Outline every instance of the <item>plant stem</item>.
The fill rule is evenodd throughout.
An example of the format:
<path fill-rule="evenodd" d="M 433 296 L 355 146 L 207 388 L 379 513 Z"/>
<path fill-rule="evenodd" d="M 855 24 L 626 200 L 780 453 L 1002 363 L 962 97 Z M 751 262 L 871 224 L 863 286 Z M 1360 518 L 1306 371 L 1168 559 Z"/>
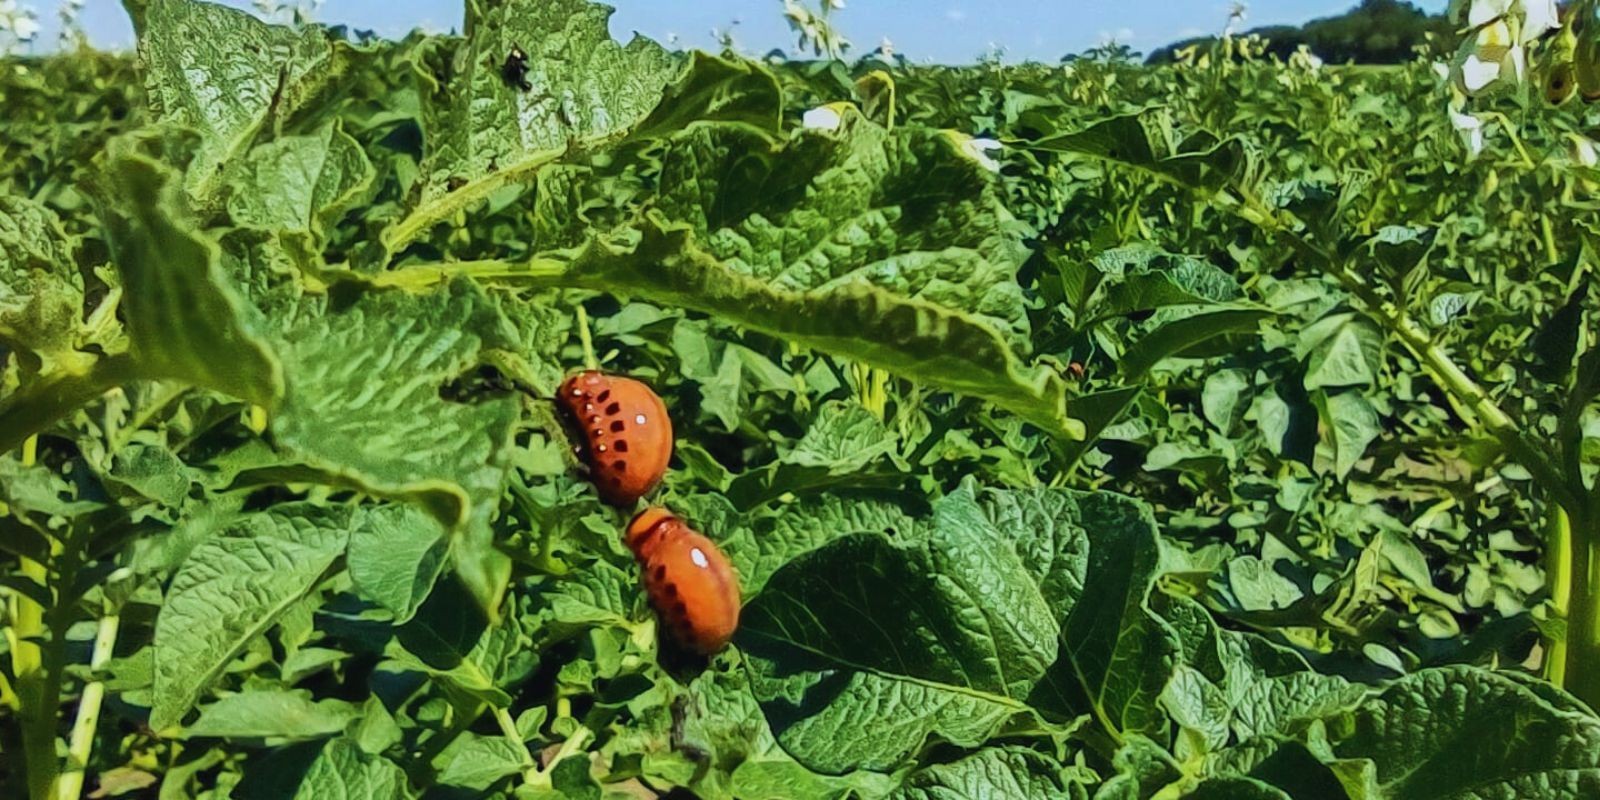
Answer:
<path fill-rule="evenodd" d="M 76 718 L 69 738 L 67 768 L 58 778 L 55 795 L 57 800 L 77 800 L 81 793 L 86 769 L 91 753 L 105 691 L 104 682 L 95 679 L 85 686 L 80 697 Z M 102 670 L 113 654 L 121 618 L 115 613 L 108 613 L 99 620 L 96 639 L 89 666 L 92 672 Z"/>
<path fill-rule="evenodd" d="M 522 761 L 525 767 L 536 767 L 536 762 L 517 729 L 515 723 L 510 716 L 508 709 L 496 706 L 493 713 L 497 723 L 504 737 L 515 745 L 521 754 Z"/>
<path fill-rule="evenodd" d="M 1584 515 L 1572 515 L 1568 532 L 1571 561 L 1567 574 L 1570 585 L 1566 615 L 1567 622 L 1564 649 L 1563 687 L 1593 709 L 1600 710 L 1600 626 L 1600 524 L 1600 505 L 1592 505 Z"/>
<path fill-rule="evenodd" d="M 397 288 L 409 291 L 425 291 L 459 277 L 466 277 L 485 282 L 501 282 L 518 286 L 549 286 L 560 285 L 566 273 L 567 262 L 552 258 L 534 258 L 527 261 L 515 262 L 495 259 L 476 261 L 449 262 L 406 267 L 370 275 L 352 274 L 349 279 L 379 288 Z"/>
<path fill-rule="evenodd" d="M 575 305 L 576 325 L 578 329 L 585 367 L 590 370 L 599 370 L 599 362 L 594 349 L 590 324 L 585 307 L 580 302 Z"/>
<path fill-rule="evenodd" d="M 12 664 L 21 725 L 23 756 L 29 797 L 35 800 L 52 800 L 52 790 L 58 766 L 55 734 L 57 698 L 52 697 L 52 685 L 43 647 L 39 640 L 47 635 L 44 623 L 45 609 L 28 597 L 16 592 L 12 597 L 12 625 L 8 633 L 11 640 Z M 19 569 L 22 578 L 48 586 L 48 567 L 44 564 L 22 556 Z"/>
<path fill-rule="evenodd" d="M 389 254 L 397 253 L 435 225 L 485 200 L 497 190 L 513 183 L 520 182 L 568 153 L 568 147 L 533 152 L 521 161 L 507 168 L 479 177 L 440 197 L 424 203 L 382 234 L 382 241 Z"/>
<path fill-rule="evenodd" d="M 1546 582 L 1549 590 L 1554 613 L 1563 623 L 1570 623 L 1573 580 L 1574 556 L 1570 515 L 1561 507 L 1553 505 L 1549 508 L 1545 536 Z M 1557 685 L 1566 685 L 1569 632 L 1559 636 L 1549 637 L 1545 644 L 1545 674 L 1547 679 Z"/>
<path fill-rule="evenodd" d="M 29 796 L 38 800 L 49 800 L 56 769 L 55 738 L 55 704 L 50 698 L 50 682 L 43 648 L 39 640 L 47 634 L 44 623 L 45 608 L 21 592 L 13 592 L 11 599 L 11 625 L 7 630 L 12 659 L 12 669 L 18 713 L 22 728 L 23 762 Z M 48 587 L 48 566 L 28 557 L 19 557 L 19 577 Z M 33 467 L 37 454 L 37 436 L 29 435 L 22 441 L 21 462 L 24 467 Z"/>
<path fill-rule="evenodd" d="M 582 752 L 594 735 L 587 727 L 579 727 L 559 748 L 542 768 L 531 768 L 525 773 L 524 778 L 526 784 L 533 787 L 548 788 L 552 785 L 551 781 L 553 770 L 560 762 L 573 755 Z"/>

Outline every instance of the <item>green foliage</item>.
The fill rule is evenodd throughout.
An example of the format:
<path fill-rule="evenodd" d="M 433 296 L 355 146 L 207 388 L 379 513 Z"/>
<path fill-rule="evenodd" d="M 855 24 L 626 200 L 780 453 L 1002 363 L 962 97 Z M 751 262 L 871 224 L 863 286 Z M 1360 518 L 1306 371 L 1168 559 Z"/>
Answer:
<path fill-rule="evenodd" d="M 702 798 L 1584 798 L 1600 792 L 1600 728 L 1581 669 L 1552 684 L 1587 639 L 1583 561 L 1599 530 L 1596 327 L 1594 173 L 1566 150 L 1584 128 L 1568 110 L 1514 107 L 1477 158 L 1467 158 L 1427 65 L 1356 71 L 1232 58 L 1149 69 L 1106 57 L 1055 67 L 772 64 L 611 41 L 606 8 L 577 0 L 468 3 L 466 34 L 373 41 L 313 25 L 277 26 L 194 0 L 133 2 L 139 59 L 84 53 L 0 64 L 0 529 L 0 705 L 6 757 L 0 792 L 39 799 L 152 791 L 164 798 L 659 797 L 679 788 Z M 678 438 L 660 502 L 720 545 L 742 580 L 742 625 L 728 651 L 697 660 L 664 641 L 619 533 L 631 515 L 599 503 L 545 397 L 585 361 L 647 381 L 662 395 Z"/>
<path fill-rule="evenodd" d="M 1455 31 L 1445 14 L 1428 14 L 1414 3 L 1397 0 L 1363 0 L 1345 13 L 1313 20 L 1301 26 L 1274 25 L 1255 28 L 1243 33 L 1266 39 L 1270 53 L 1286 59 L 1302 46 L 1329 63 L 1378 64 L 1402 64 L 1411 60 L 1418 48 L 1437 55 L 1443 52 L 1444 44 Z M 1156 50 L 1149 57 L 1149 63 L 1170 63 L 1178 51 L 1189 46 L 1206 44 L 1214 40 L 1201 38 L 1183 41 Z"/>

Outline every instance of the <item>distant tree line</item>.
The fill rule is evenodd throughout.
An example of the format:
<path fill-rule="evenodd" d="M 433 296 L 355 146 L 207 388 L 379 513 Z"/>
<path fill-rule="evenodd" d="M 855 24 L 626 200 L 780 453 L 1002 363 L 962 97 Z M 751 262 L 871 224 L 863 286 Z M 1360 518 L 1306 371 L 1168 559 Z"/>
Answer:
<path fill-rule="evenodd" d="M 1400 0 L 1362 0 L 1359 6 L 1342 15 L 1314 20 L 1302 26 L 1266 26 L 1247 31 L 1270 41 L 1269 52 L 1285 58 L 1303 45 L 1328 63 L 1391 64 L 1410 61 L 1418 47 L 1444 48 L 1454 28 L 1444 15 L 1430 15 L 1411 3 Z M 1215 37 L 1201 37 L 1175 43 L 1154 51 L 1147 59 L 1149 63 L 1170 63 L 1180 49 L 1198 44 L 1203 45 L 1215 41 Z M 1433 44 L 1429 45 L 1429 33 L 1434 34 Z"/>

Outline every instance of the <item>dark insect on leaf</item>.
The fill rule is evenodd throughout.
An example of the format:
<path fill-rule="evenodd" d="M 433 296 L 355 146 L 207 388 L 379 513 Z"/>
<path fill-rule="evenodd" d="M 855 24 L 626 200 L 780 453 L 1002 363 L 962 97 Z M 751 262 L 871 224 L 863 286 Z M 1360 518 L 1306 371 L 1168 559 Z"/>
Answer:
<path fill-rule="evenodd" d="M 502 64 L 502 76 L 508 85 L 526 92 L 532 89 L 531 83 L 527 80 L 528 66 L 528 56 L 519 46 L 513 46 Z"/>
<path fill-rule="evenodd" d="M 492 365 L 481 364 L 440 387 L 440 398 L 453 402 L 469 403 L 492 397 L 500 397 L 514 393 L 534 395 L 533 390 L 514 378 L 508 376 Z"/>
<path fill-rule="evenodd" d="M 689 699 L 687 695 L 678 695 L 673 701 L 670 706 L 672 721 L 670 732 L 671 737 L 672 749 L 693 761 L 700 762 L 706 761 L 710 755 L 702 749 L 688 741 L 685 730 L 689 708 Z"/>

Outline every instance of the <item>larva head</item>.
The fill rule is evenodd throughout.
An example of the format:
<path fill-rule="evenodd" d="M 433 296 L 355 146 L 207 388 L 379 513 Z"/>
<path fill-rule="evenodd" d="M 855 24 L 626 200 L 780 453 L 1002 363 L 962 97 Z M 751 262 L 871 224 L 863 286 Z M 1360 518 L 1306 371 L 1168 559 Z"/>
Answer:
<path fill-rule="evenodd" d="M 706 655 L 714 654 L 726 646 L 736 630 L 740 613 L 741 593 L 737 576 L 727 558 L 713 542 L 664 509 L 650 508 L 636 516 L 628 528 L 628 541 L 641 565 L 645 589 L 667 635 L 687 649 Z"/>
<path fill-rule="evenodd" d="M 671 457 L 673 439 L 671 424 L 664 405 L 654 391 L 640 381 L 591 370 L 575 374 L 565 380 L 558 391 L 557 404 L 579 444 L 579 453 L 590 469 L 590 477 L 603 501 L 619 506 L 630 506 L 657 486 L 664 475 Z"/>
<path fill-rule="evenodd" d="M 648 560 L 650 547 L 653 542 L 658 542 L 663 538 L 668 526 L 683 525 L 682 521 L 662 507 L 652 506 L 639 513 L 630 523 L 625 534 L 625 544 L 641 561 Z"/>

